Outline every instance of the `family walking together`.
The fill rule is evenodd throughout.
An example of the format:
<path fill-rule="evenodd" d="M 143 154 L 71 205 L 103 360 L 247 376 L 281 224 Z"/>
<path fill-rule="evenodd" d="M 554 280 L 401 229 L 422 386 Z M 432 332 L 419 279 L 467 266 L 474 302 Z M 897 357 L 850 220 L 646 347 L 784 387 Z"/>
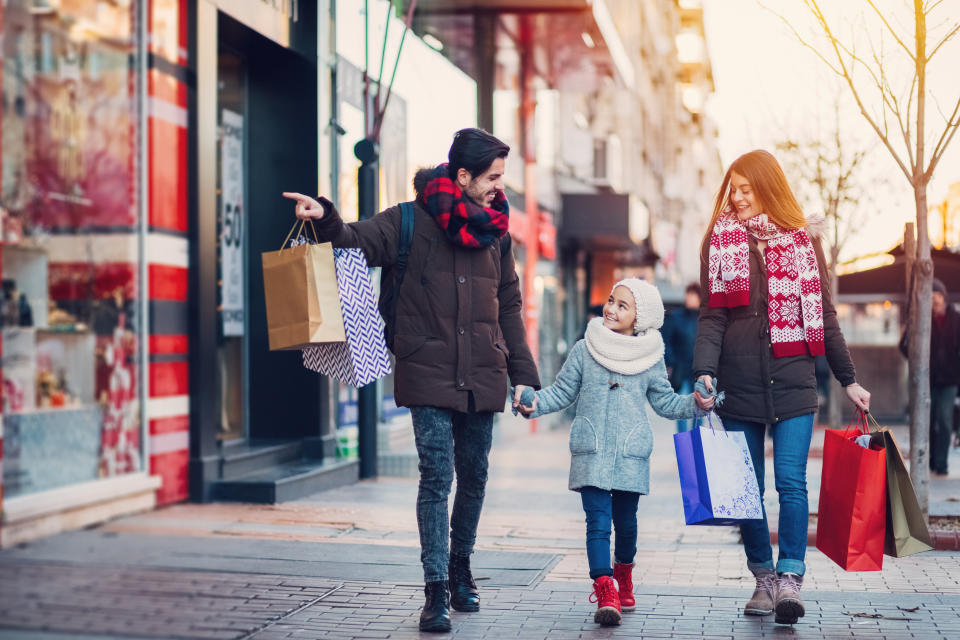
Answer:
<path fill-rule="evenodd" d="M 542 388 L 523 328 L 521 294 L 509 237 L 509 208 L 502 185 L 509 146 L 481 129 L 464 129 L 456 133 L 445 164 L 418 171 L 414 177 L 413 234 L 406 271 L 399 288 L 390 344 L 396 357 L 395 400 L 411 410 L 420 471 L 417 512 L 426 597 L 419 623 L 421 631 L 450 631 L 450 610 L 479 611 L 481 598 L 469 568 L 485 493 L 494 414 L 503 411 L 508 384 L 513 386 L 512 407 L 531 419 L 577 404 L 570 432 L 570 489 L 580 493 L 586 521 L 586 546 L 598 625 L 620 625 L 623 612 L 635 609 L 632 578 L 637 539 L 637 513 L 640 496 L 649 493 L 649 462 L 654 443 L 645 405 L 669 419 L 689 419 L 715 408 L 728 431 L 744 431 L 762 495 L 764 475 L 764 441 L 768 427 L 773 439 L 774 469 L 779 501 L 779 555 L 775 564 L 766 517 L 740 525 L 748 566 L 756 580 L 756 589 L 744 608 L 745 615 L 775 615 L 776 622 L 793 624 L 805 613 L 800 593 L 804 573 L 808 518 L 806 464 L 817 404 L 814 355 L 825 354 L 833 372 L 857 407 L 868 411 L 870 394 L 859 385 L 835 314 L 820 239 L 823 219 L 804 216 L 776 159 L 764 150 L 741 156 L 727 169 L 701 246 L 701 304 L 691 372 L 698 382 L 694 394 L 676 394 L 666 372 L 663 337 L 664 306 L 656 286 L 631 277 L 614 284 L 601 316 L 590 321 L 583 338 L 572 347 L 554 383 Z M 370 266 L 384 267 L 383 278 L 390 278 L 401 253 L 402 206 L 392 206 L 369 220 L 346 224 L 329 200 L 285 192 L 296 204 L 297 217 L 314 220 L 318 239 L 338 247 L 361 248 Z M 455 473 L 457 483 L 452 512 L 448 519 L 448 498 Z M 718 391 L 725 393 L 725 403 L 714 407 Z"/>

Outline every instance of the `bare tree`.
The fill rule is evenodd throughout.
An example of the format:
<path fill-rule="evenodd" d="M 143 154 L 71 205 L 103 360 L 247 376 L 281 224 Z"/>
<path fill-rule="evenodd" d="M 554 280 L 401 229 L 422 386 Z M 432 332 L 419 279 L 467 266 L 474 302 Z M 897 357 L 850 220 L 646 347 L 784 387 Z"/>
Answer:
<path fill-rule="evenodd" d="M 852 234 L 862 221 L 862 208 L 870 190 L 865 187 L 868 180 L 864 173 L 864 162 L 871 150 L 848 134 L 844 134 L 841 124 L 841 97 L 838 91 L 832 96 L 831 111 L 832 120 L 828 131 L 804 135 L 777 143 L 776 147 L 794 179 L 796 193 L 807 211 L 823 211 L 828 227 L 830 290 L 835 301 L 839 293 L 837 268 L 841 251 Z M 831 427 L 838 428 L 841 422 L 842 393 L 839 385 L 832 381 L 829 387 L 829 419 Z"/>
<path fill-rule="evenodd" d="M 929 369 L 933 265 L 931 257 L 927 215 L 927 188 L 936 167 L 960 126 L 960 97 L 945 113 L 934 95 L 929 95 L 927 71 L 931 60 L 960 30 L 960 23 L 948 17 L 937 22 L 932 16 L 937 9 L 949 17 L 949 3 L 944 10 L 942 0 L 911 0 L 913 34 L 897 30 L 899 22 L 880 10 L 876 0 L 863 0 L 865 13 L 877 22 L 879 37 L 872 38 L 863 24 L 859 31 L 853 28 L 847 40 L 843 39 L 825 14 L 819 0 L 802 0 L 816 22 L 818 32 L 827 39 L 825 52 L 802 36 L 790 22 L 784 19 L 800 42 L 811 50 L 846 84 L 862 115 L 884 145 L 911 186 L 915 201 L 917 236 L 915 261 L 909 291 L 909 373 L 912 401 L 910 415 L 910 467 L 911 477 L 924 513 L 929 511 L 929 414 L 930 408 Z M 886 56 L 888 45 L 896 52 L 899 61 L 907 63 L 912 71 L 903 78 L 896 78 L 898 66 Z M 930 100 L 934 103 L 943 121 L 942 129 L 928 125 L 927 110 Z M 858 41 L 867 40 L 869 51 L 865 54 L 857 48 Z M 927 158 L 928 143 L 932 143 L 932 151 Z M 928 23 L 934 25 L 928 32 Z"/>

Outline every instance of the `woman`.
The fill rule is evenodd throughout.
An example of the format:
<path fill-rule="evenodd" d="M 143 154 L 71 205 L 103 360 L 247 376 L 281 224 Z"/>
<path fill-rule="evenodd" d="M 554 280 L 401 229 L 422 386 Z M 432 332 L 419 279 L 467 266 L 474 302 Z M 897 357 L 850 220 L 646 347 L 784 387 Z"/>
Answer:
<path fill-rule="evenodd" d="M 836 319 L 820 237 L 824 227 L 823 216 L 806 220 L 776 158 L 761 149 L 738 157 L 725 174 L 701 249 L 701 287 L 705 294 L 700 313 L 693 370 L 712 392 L 711 377 L 716 375 L 718 390 L 726 392 L 726 400 L 719 412 L 728 430 L 745 432 L 762 495 L 764 488 L 764 436 L 769 424 L 773 441 L 775 482 L 779 497 L 779 558 L 774 566 L 767 517 L 740 525 L 748 564 L 756 579 L 756 588 L 743 613 L 750 615 L 767 615 L 775 611 L 777 623 L 794 624 L 805 610 L 799 593 L 804 574 L 808 521 L 806 464 L 818 400 L 813 356 L 824 354 L 851 401 L 866 412 L 871 395 L 856 382 L 855 370 Z"/>

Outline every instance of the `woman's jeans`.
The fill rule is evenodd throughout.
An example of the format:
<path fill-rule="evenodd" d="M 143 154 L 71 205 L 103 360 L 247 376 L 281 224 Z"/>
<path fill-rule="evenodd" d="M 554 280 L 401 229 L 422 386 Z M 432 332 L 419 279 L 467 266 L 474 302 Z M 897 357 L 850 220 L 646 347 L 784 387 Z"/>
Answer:
<path fill-rule="evenodd" d="M 778 527 L 779 553 L 775 569 L 779 573 L 793 573 L 802 576 L 805 572 L 805 556 L 808 531 L 809 513 L 806 477 L 806 469 L 812 433 L 814 414 L 810 413 L 776 423 L 771 428 L 773 443 L 775 483 L 779 496 L 779 523 Z M 747 521 L 739 525 L 750 570 L 755 573 L 767 569 L 774 569 L 769 528 L 764 507 L 762 520 Z M 742 431 L 747 441 L 762 497 L 764 492 L 764 441 L 766 424 L 723 418 L 723 425 L 729 431 Z"/>
<path fill-rule="evenodd" d="M 462 413 L 435 407 L 412 407 L 411 411 L 416 445 L 419 457 L 420 482 L 417 503 L 417 515 L 425 582 L 446 581 L 448 577 L 448 564 L 450 553 L 469 557 L 473 550 L 479 519 L 484 499 L 488 468 L 488 457 L 492 440 L 493 412 Z M 455 471 L 457 484 L 452 515 L 448 520 L 448 499 Z"/>
<path fill-rule="evenodd" d="M 614 555 L 616 562 L 629 564 L 633 562 L 636 552 L 637 530 L 637 512 L 639 493 L 615 490 L 610 491 L 591 486 L 585 486 L 580 489 L 582 503 L 586 518 L 586 545 L 591 579 L 613 575 L 610 558 L 611 521 L 615 529 Z"/>

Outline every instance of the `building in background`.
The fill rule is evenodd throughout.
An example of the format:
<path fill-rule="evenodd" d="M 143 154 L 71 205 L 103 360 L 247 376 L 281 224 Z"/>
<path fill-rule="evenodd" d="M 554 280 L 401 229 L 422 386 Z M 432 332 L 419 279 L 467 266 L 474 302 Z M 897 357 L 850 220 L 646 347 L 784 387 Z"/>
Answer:
<path fill-rule="evenodd" d="M 0 200 L 3 301 L 3 486 L 0 537 L 4 545 L 176 501 L 222 499 L 273 501 L 356 480 L 356 462 L 334 457 L 337 402 L 328 380 L 302 368 L 298 353 L 267 350 L 260 252 L 278 249 L 293 221 L 292 208 L 280 196 L 281 190 L 330 191 L 330 127 L 334 54 L 329 3 L 298 0 L 280 3 L 225 0 L 62 1 L 7 0 L 0 8 L 3 50 L 2 181 Z"/>
<path fill-rule="evenodd" d="M 414 30 L 477 82 L 478 123 L 509 143 L 517 152 L 506 173 L 513 213 L 511 223 L 523 278 L 529 332 L 539 350 L 539 362 L 544 380 L 553 378 L 570 345 L 581 335 L 591 307 L 604 301 L 614 281 L 631 274 L 656 280 L 668 297 L 680 300 L 686 283 L 699 277 L 699 243 L 712 210 L 713 192 L 722 177 L 714 124 L 704 113 L 704 104 L 714 88 L 699 2 L 667 0 L 496 0 L 486 1 L 418 0 L 414 17 Z"/>
<path fill-rule="evenodd" d="M 40 2 L 8 0 L 1 5 L 3 107 L 0 123 L 0 223 L 3 408 L 0 545 L 182 500 L 280 501 L 356 480 L 357 461 L 336 445 L 355 418 L 354 392 L 302 368 L 299 353 L 268 351 L 260 253 L 279 248 L 294 218 L 281 190 L 329 194 L 348 220 L 357 210 L 355 143 L 364 136 L 364 69 L 369 67 L 372 87 L 394 87 L 381 136 L 380 207 L 413 197 L 411 178 L 417 167 L 443 162 L 456 129 L 483 126 L 512 145 L 507 178 L 514 249 L 523 286 L 528 331 L 545 380 L 552 379 L 594 305 L 620 276 L 642 274 L 677 292 L 699 270 L 693 241 L 701 238 L 720 170 L 713 126 L 701 108 L 713 85 L 698 3 L 663 0 L 419 0 L 408 34 L 402 29 L 410 3 L 381 0 L 169 0 Z M 381 383 L 384 425 L 405 426 L 391 402 L 392 380 Z"/>
<path fill-rule="evenodd" d="M 9 544 L 126 510 L 151 507 L 162 480 L 151 473 L 146 422 L 146 344 L 152 340 L 144 317 L 151 304 L 143 275 L 153 264 L 145 244 L 143 163 L 144 128 L 141 96 L 145 76 L 139 67 L 136 43 L 141 41 L 137 9 L 128 3 L 78 2 L 52 4 L 10 0 L 0 6 L 3 107 L 0 119 L 0 254 L 2 258 L 2 423 L 0 427 L 2 543 Z"/>

